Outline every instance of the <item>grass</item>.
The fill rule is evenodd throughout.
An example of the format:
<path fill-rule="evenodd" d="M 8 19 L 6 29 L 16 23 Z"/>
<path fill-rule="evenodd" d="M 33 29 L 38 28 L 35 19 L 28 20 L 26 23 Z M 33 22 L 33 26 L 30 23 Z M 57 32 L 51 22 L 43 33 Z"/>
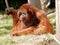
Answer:
<path fill-rule="evenodd" d="M 54 36 L 50 34 L 40 35 L 33 35 L 31 34 L 27 35 L 15 36 L 14 37 L 10 35 L 10 30 L 12 27 L 12 20 L 11 16 L 7 16 L 6 14 L 2 15 L 1 13 L 0 18 L 0 45 L 59 45 L 54 41 L 53 37 Z M 54 27 L 55 25 L 55 16 L 49 16 L 48 15 L 50 22 L 51 22 Z M 53 14 L 55 15 L 55 13 Z"/>

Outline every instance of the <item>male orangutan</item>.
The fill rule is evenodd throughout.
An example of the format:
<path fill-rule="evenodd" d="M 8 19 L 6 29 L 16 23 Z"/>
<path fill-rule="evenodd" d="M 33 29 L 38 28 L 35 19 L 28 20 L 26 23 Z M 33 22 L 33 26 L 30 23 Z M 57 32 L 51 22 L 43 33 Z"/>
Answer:
<path fill-rule="evenodd" d="M 46 15 L 45 17 L 45 12 L 41 10 L 40 10 L 32 5 L 28 4 L 24 4 L 17 10 L 15 10 L 11 8 L 9 9 L 11 14 L 12 14 L 13 20 L 13 26 L 11 30 L 11 35 L 13 35 L 14 37 L 14 35 L 18 36 L 18 35 L 31 34 L 44 34 L 49 33 L 53 34 L 54 32 L 53 28 L 48 19 Z M 9 13 L 8 10 L 7 12 Z"/>

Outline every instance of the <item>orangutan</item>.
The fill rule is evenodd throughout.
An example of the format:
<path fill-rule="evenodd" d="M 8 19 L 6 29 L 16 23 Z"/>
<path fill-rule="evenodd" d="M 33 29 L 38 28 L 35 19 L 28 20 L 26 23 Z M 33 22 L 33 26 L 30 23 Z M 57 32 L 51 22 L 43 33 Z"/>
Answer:
<path fill-rule="evenodd" d="M 13 19 L 13 24 L 14 24 L 11 30 L 11 35 L 15 36 L 16 34 L 16 36 L 20 35 L 31 34 L 45 34 L 49 33 L 53 34 L 54 32 L 52 25 L 51 26 L 50 22 L 47 17 L 44 11 L 41 10 L 30 4 L 23 4 L 19 9 L 15 10 L 11 8 L 10 9 L 11 14 Z"/>

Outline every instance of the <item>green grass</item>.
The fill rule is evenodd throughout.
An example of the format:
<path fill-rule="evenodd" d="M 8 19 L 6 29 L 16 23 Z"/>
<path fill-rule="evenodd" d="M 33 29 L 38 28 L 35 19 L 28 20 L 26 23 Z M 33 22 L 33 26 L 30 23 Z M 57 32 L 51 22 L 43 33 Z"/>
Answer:
<path fill-rule="evenodd" d="M 0 24 L 0 36 L 3 35 L 8 34 L 9 33 L 12 26 L 12 21 L 11 17 L 10 17 L 6 15 L 2 15 L 0 21 L 1 21 Z"/>

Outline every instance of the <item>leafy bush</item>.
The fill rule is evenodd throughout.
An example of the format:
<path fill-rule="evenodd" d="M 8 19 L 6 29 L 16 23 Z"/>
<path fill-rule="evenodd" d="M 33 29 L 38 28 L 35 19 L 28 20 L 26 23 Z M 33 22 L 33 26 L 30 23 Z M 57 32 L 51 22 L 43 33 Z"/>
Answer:
<path fill-rule="evenodd" d="M 27 2 L 27 0 L 8 0 L 9 6 L 14 7 L 16 9 L 20 7 L 21 5 L 22 4 Z M 6 8 L 5 1 L 6 0 L 0 0 L 0 10 L 4 10 Z"/>
<path fill-rule="evenodd" d="M 19 8 L 22 4 L 27 2 L 27 0 L 8 0 L 8 2 L 10 6 L 15 8 L 15 9 Z M 6 6 L 5 4 L 5 0 L 0 0 L 0 10 L 5 10 Z M 55 0 L 50 0 L 51 2 L 50 6 L 48 7 L 50 8 L 54 8 L 55 6 Z"/>

